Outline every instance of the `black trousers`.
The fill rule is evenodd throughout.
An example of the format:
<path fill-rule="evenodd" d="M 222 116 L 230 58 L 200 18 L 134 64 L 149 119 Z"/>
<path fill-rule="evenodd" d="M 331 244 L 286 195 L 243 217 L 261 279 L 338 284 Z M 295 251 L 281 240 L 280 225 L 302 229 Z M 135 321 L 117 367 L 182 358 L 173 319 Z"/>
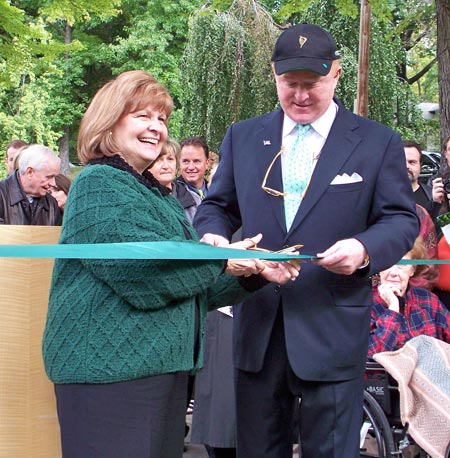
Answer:
<path fill-rule="evenodd" d="M 292 458 L 292 444 L 298 440 L 294 437 L 295 411 L 299 417 L 299 426 L 302 458 L 359 458 L 359 433 L 362 423 L 363 387 L 363 374 L 357 379 L 341 382 L 306 381 L 299 378 L 294 374 L 290 366 L 286 350 L 282 312 L 280 307 L 262 370 L 256 374 L 236 369 L 237 433 L 237 458 Z M 301 398 L 299 409 L 294 404 Z"/>
<path fill-rule="evenodd" d="M 225 448 L 211 447 L 207 445 L 205 445 L 205 447 L 208 453 L 209 458 L 236 458 L 236 449 L 234 448 Z"/>
<path fill-rule="evenodd" d="M 79 384 L 55 385 L 58 415 L 60 425 L 63 458 L 182 458 L 183 452 L 188 372 L 179 372 L 168 374 L 124 382 L 105 384 Z"/>

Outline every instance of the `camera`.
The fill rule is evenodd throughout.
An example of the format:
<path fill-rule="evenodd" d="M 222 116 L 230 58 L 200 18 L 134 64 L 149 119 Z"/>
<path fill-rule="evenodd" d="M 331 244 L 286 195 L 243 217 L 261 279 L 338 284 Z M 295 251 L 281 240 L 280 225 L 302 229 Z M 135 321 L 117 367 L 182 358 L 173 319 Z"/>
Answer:
<path fill-rule="evenodd" d="M 443 180 L 443 187 L 444 191 L 446 194 L 450 194 L 450 178 L 447 178 Z"/>

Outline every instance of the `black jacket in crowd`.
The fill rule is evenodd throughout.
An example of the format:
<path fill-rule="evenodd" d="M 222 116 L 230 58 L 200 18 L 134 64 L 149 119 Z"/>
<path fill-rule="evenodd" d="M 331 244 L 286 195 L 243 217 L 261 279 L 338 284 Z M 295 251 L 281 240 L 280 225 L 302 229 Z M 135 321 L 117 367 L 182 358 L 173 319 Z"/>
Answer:
<path fill-rule="evenodd" d="M 49 194 L 42 197 L 34 197 L 34 201 L 31 203 L 21 187 L 16 171 L 4 180 L 0 182 L 0 224 L 21 225 L 31 225 L 58 226 L 62 224 L 62 214 L 55 199 Z"/>

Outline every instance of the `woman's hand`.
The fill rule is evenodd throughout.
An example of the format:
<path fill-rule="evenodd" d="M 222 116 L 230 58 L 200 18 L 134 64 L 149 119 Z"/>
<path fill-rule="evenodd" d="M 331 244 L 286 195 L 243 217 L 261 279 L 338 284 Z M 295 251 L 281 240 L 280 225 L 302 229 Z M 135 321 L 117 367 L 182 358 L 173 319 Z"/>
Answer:
<path fill-rule="evenodd" d="M 259 274 L 268 281 L 283 284 L 290 280 L 295 280 L 299 274 L 300 268 L 300 263 L 298 259 L 293 259 L 286 262 L 280 262 L 266 261 L 255 259 L 244 259 L 234 260 L 230 259 L 228 262 L 226 272 L 236 276 L 243 276 L 247 277 Z M 250 249 L 256 246 L 262 238 L 261 233 L 256 236 L 228 245 L 229 248 L 244 249 Z"/>
<path fill-rule="evenodd" d="M 243 276 L 248 277 L 251 275 L 256 275 L 260 273 L 265 269 L 265 265 L 261 260 L 255 259 L 229 259 L 227 263 L 226 273 L 237 276 Z M 241 249 L 246 250 L 254 247 L 259 243 L 262 238 L 262 233 L 255 236 L 238 242 L 236 242 L 228 245 L 227 248 Z"/>
<path fill-rule="evenodd" d="M 293 259 L 286 262 L 262 261 L 264 265 L 264 269 L 260 273 L 262 277 L 271 282 L 274 282 L 279 284 L 283 284 L 289 281 L 289 280 L 294 281 L 298 277 L 300 269 L 300 261 L 297 259 Z"/>
<path fill-rule="evenodd" d="M 389 309 L 395 312 L 399 313 L 399 300 L 398 298 L 401 294 L 400 289 L 391 284 L 387 283 L 382 283 L 378 286 L 378 290 L 381 297 L 385 302 L 387 304 Z"/>

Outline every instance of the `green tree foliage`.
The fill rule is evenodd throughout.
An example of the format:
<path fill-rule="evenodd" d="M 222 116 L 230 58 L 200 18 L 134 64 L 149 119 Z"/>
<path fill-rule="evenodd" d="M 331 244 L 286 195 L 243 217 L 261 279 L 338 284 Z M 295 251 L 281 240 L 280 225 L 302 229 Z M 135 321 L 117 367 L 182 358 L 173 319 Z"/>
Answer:
<path fill-rule="evenodd" d="M 64 0 L 18 0 L 12 6 L 0 1 L 0 25 L 3 47 L 0 47 L 0 63 L 4 69 L 0 82 L 0 142 L 2 156 L 6 145 L 12 138 L 21 138 L 29 142 L 43 143 L 58 151 L 58 140 L 62 137 L 64 126 L 75 121 L 81 112 L 81 105 L 85 105 L 83 97 L 74 96 L 78 87 L 80 71 L 77 67 L 70 68 L 68 56 L 77 56 L 86 48 L 80 40 L 66 40 L 66 24 L 77 21 L 88 21 L 90 12 L 99 13 L 101 18 L 109 18 L 118 11 L 112 6 L 119 1 L 97 0 L 93 6 L 89 0 L 68 1 Z M 0 170 L 0 175 L 4 175 L 3 161 Z"/>
<path fill-rule="evenodd" d="M 127 1 L 123 6 L 123 14 L 124 24 L 121 31 L 121 35 L 117 34 L 116 38 L 112 44 L 102 47 L 112 67 L 113 75 L 131 69 L 142 69 L 148 71 L 166 86 L 174 99 L 175 109 L 170 121 L 170 132 L 173 137 L 179 138 L 182 122 L 181 103 L 180 99 L 183 89 L 180 79 L 179 64 L 185 47 L 188 31 L 188 23 L 191 13 L 201 5 L 201 0 L 180 0 L 176 2 L 168 2 L 164 0 L 157 0 L 150 2 Z"/>
<path fill-rule="evenodd" d="M 269 63 L 273 45 L 280 28 L 304 20 L 315 22 L 329 29 L 336 38 L 341 49 L 344 74 L 339 85 L 339 96 L 351 110 L 356 93 L 359 22 L 359 3 L 351 0 L 212 0 L 200 9 L 204 0 L 94 0 L 0 0 L 0 179 L 2 175 L 4 147 L 13 138 L 42 142 L 63 153 L 70 148 L 72 160 L 76 160 L 75 146 L 78 124 L 88 102 L 103 83 L 124 70 L 139 68 L 151 72 L 166 85 L 174 98 L 176 107 L 169 129 L 175 138 L 195 134 L 204 135 L 216 150 L 229 123 L 275 108 L 277 101 Z M 422 131 L 417 115 L 412 109 L 418 96 L 425 101 L 430 91 L 436 93 L 436 66 L 423 73 L 434 57 L 434 9 L 428 0 L 381 0 L 371 3 L 373 16 L 372 20 L 369 116 L 391 125 L 409 137 L 421 140 Z M 407 87 L 417 76 L 421 86 L 414 96 Z M 283 26 L 275 27 L 271 15 Z M 188 33 L 188 23 L 191 13 L 191 27 Z"/>
<path fill-rule="evenodd" d="M 320 0 L 281 0 L 271 2 L 278 7 L 274 13 L 274 18 L 281 23 L 292 22 L 297 22 L 309 9 L 313 9 L 320 5 Z M 398 3 L 397 0 L 378 0 L 369 2 L 373 13 L 379 20 L 389 19 L 393 9 L 396 9 Z M 335 0 L 335 8 L 343 15 L 355 19 L 359 16 L 360 1 L 351 0 Z"/>
<path fill-rule="evenodd" d="M 197 135 L 203 136 L 214 150 L 218 148 L 227 128 L 230 123 L 274 109 L 277 103 L 277 98 L 270 65 L 270 59 L 274 44 L 279 32 L 266 10 L 254 0 L 234 0 L 228 10 L 221 12 L 211 6 L 200 10 L 191 20 L 187 45 L 181 67 L 181 77 L 183 89 L 182 98 L 184 117 L 182 136 Z"/>
<path fill-rule="evenodd" d="M 0 5 L 0 84 L 5 88 L 18 86 L 21 82 L 21 76 L 30 72 L 38 65 L 42 67 L 52 60 L 57 53 L 61 51 L 61 47 L 51 41 L 51 37 L 45 29 L 45 24 L 40 17 L 32 20 L 26 16 L 25 12 L 9 2 L 2 0 Z"/>
<path fill-rule="evenodd" d="M 4 112 L 0 112 L 0 124 L 4 130 L 15 134 L 15 137 L 24 139 L 29 142 L 40 143 L 55 146 L 58 138 L 58 132 L 53 129 L 52 118 L 49 108 L 53 105 L 50 96 L 52 84 L 51 78 L 42 77 L 37 80 L 33 78 L 25 85 L 20 89 L 21 93 L 16 92 L 20 98 L 20 106 L 8 102 L 5 98 L 10 98 L 11 92 L 1 94 L 0 99 L 7 105 L 11 106 L 12 110 L 10 114 Z"/>
<path fill-rule="evenodd" d="M 267 70 L 274 40 L 265 40 L 266 50 L 262 50 L 260 38 L 255 39 L 249 34 L 255 27 L 246 30 L 240 17 L 236 22 L 233 10 L 238 3 L 240 9 L 245 9 L 244 5 L 255 5 L 255 1 L 214 0 L 193 18 L 182 70 L 184 74 L 184 88 L 185 130 L 203 135 L 215 146 L 220 142 L 227 125 L 237 120 L 256 115 L 274 106 L 272 102 L 263 106 L 255 106 L 256 100 L 274 100 L 267 96 L 274 85 L 269 70 L 265 75 L 263 86 L 255 84 L 251 90 L 246 83 L 256 68 Z M 425 144 L 430 125 L 426 128 L 420 113 L 415 108 L 418 101 L 407 79 L 398 76 L 403 64 L 408 64 L 408 50 L 405 45 L 403 31 L 420 16 L 426 24 L 429 11 L 424 7 L 409 8 L 410 14 L 404 13 L 404 0 L 381 0 L 372 3 L 369 81 L 369 117 L 392 127 L 406 137 L 417 139 Z M 337 95 L 348 109 L 353 109 L 357 94 L 359 35 L 359 4 L 349 0 L 260 0 L 278 21 L 287 25 L 302 22 L 316 23 L 329 30 L 336 39 L 342 59 L 343 73 L 337 89 Z M 252 66 L 248 57 L 252 53 L 251 43 L 261 50 L 257 65 Z M 251 95 L 248 101 L 236 103 L 245 98 L 245 94 Z"/>
<path fill-rule="evenodd" d="M 48 22 L 53 23 L 61 19 L 65 21 L 68 25 L 72 26 L 76 23 L 88 21 L 94 16 L 106 22 L 111 18 L 118 15 L 121 11 L 115 7 L 120 6 L 121 2 L 120 0 L 49 0 L 40 2 L 40 6 L 39 11 L 40 15 L 44 16 Z"/>
<path fill-rule="evenodd" d="M 0 63 L 3 67 L 0 79 L 0 157 L 4 156 L 4 148 L 11 139 L 20 137 L 29 142 L 42 141 L 63 155 L 65 151 L 60 140 L 67 139 L 65 148 L 70 148 L 72 161 L 76 161 L 76 135 L 80 119 L 93 95 L 103 83 L 122 71 L 137 68 L 149 71 L 166 84 L 175 100 L 176 107 L 180 107 L 179 96 L 181 89 L 178 64 L 184 49 L 187 33 L 189 13 L 202 3 L 198 0 L 171 2 L 164 1 L 118 0 L 20 0 L 7 7 L 0 1 L 0 57 Z M 181 123 L 180 109 L 175 111 L 171 125 L 172 135 L 176 135 Z M 4 176 L 4 166 L 0 161 L 0 177 Z"/>

